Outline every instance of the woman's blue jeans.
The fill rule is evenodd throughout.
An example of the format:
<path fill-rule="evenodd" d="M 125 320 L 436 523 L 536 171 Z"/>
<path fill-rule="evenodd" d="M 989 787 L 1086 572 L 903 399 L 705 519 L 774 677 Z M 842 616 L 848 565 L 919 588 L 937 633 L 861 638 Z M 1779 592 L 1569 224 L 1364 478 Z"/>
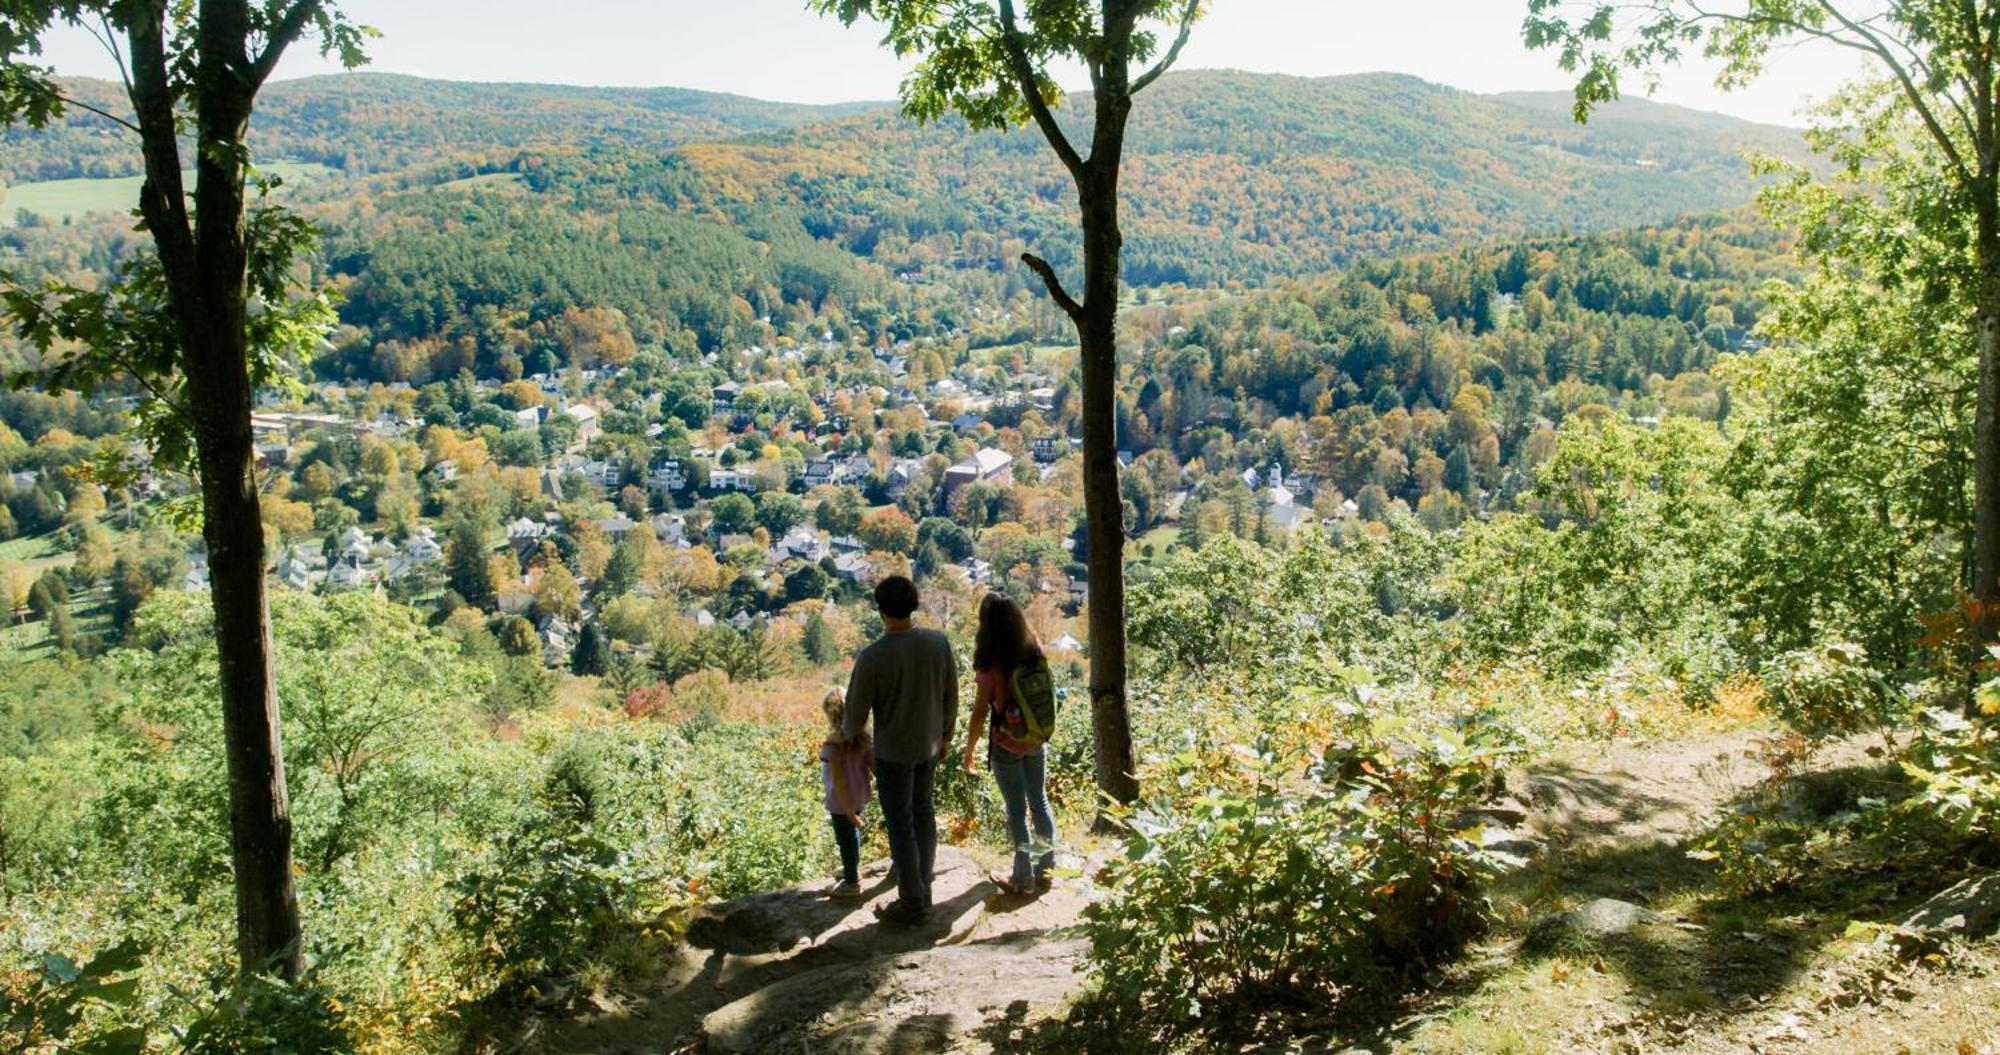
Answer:
<path fill-rule="evenodd" d="M 1046 755 L 1040 748 L 1027 755 L 1018 755 L 996 745 L 989 745 L 989 764 L 1004 801 L 1009 833 L 1015 850 L 1011 881 L 1018 889 L 1031 889 L 1054 866 L 1055 826 L 1046 793 Z"/>

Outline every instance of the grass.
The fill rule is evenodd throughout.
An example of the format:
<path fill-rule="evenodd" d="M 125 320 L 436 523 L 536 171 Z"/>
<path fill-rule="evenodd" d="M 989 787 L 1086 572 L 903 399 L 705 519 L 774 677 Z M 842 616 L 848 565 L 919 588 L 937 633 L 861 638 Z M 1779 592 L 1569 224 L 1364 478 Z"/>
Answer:
<path fill-rule="evenodd" d="M 56 652 L 45 621 L 12 623 L 0 628 L 0 664 L 9 665 L 40 659 L 54 658 Z M 71 611 L 79 637 L 95 636 L 101 641 L 109 639 L 111 626 L 111 611 L 108 591 L 99 589 L 72 597 Z"/>
<path fill-rule="evenodd" d="M 26 536 L 0 542 L 0 561 L 29 562 L 45 562 L 63 555 L 64 551 L 58 545 L 57 538 L 61 531 L 55 531 L 36 536 Z"/>
<path fill-rule="evenodd" d="M 1134 562 L 1149 564 L 1159 563 L 1165 559 L 1178 542 L 1179 530 L 1178 525 L 1161 525 L 1138 537 L 1128 544 L 1128 553 Z"/>
<path fill-rule="evenodd" d="M 143 177 L 72 179 L 24 183 L 0 190 L 0 227 L 15 226 L 18 212 L 31 213 L 50 223 L 59 223 L 92 213 L 123 213 L 135 208 Z M 291 181 L 305 181 L 323 177 L 336 171 L 318 163 L 276 162 L 260 166 L 261 172 Z M 193 173 L 189 171 L 183 175 L 192 185 Z"/>
<path fill-rule="evenodd" d="M 518 173 L 506 172 L 495 172 L 447 181 L 439 184 L 433 189 L 442 191 L 481 190 L 510 190 L 525 189 L 525 179 Z"/>

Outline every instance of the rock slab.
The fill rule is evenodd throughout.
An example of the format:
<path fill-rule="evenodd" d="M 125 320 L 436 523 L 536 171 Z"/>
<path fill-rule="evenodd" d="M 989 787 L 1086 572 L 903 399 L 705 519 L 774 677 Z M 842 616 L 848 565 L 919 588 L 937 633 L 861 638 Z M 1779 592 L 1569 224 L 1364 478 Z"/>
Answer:
<path fill-rule="evenodd" d="M 1899 925 L 1908 930 L 1946 934 L 1966 938 L 1981 938 L 2000 928 L 2000 874 L 1989 874 L 1963 880 L 1934 896 L 1900 921 Z"/>
<path fill-rule="evenodd" d="M 823 1055 L 935 1052 L 986 1029 L 1005 1030 L 1033 1014 L 1050 1011 L 1081 984 L 1082 941 L 1049 939 L 1020 938 L 947 946 L 814 969 L 753 992 L 707 1015 L 701 1024 L 710 1055 L 808 1050 Z"/>
<path fill-rule="evenodd" d="M 1632 903 L 1609 898 L 1597 898 L 1574 909 L 1544 917 L 1532 924 L 1527 937 L 1528 947 L 1535 949 L 1548 949 L 1568 944 L 1585 943 L 1626 934 L 1644 925 L 1665 922 L 1666 916 Z"/>

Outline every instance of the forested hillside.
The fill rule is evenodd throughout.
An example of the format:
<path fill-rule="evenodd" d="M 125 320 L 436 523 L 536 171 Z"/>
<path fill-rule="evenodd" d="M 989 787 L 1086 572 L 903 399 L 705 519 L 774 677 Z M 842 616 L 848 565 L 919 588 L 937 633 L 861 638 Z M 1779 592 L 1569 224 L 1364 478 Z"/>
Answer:
<path fill-rule="evenodd" d="M 1015 258 L 1028 248 L 1067 268 L 1076 246 L 1072 204 L 1055 164 L 1026 134 L 973 133 L 954 121 L 918 127 L 889 110 L 828 121 L 865 105 L 812 108 L 685 91 L 456 84 L 380 74 L 282 82 L 258 111 L 250 143 L 260 158 L 324 163 L 337 171 L 306 183 L 308 210 L 330 230 L 331 272 L 348 286 L 346 344 L 370 349 L 347 357 L 356 375 L 403 381 L 432 373 L 361 368 L 383 340 L 435 347 L 471 339 L 480 347 L 472 366 L 532 357 L 533 329 L 575 305 L 617 309 L 637 335 L 691 352 L 758 340 L 770 325 L 890 340 L 967 326 L 965 304 L 1039 300 Z M 1745 154 L 1798 155 L 1802 142 L 1789 131 L 1639 102 L 1612 108 L 1581 129 L 1544 97 L 1482 97 L 1391 74 L 1317 79 L 1205 71 L 1171 76 L 1143 100 L 1129 149 L 1126 280 L 1136 286 L 1262 284 L 1373 257 L 1543 231 L 1618 228 L 1746 202 L 1755 190 Z M 80 114 L 50 133 L 7 132 L 0 167 L 15 179 L 130 175 L 137 158 L 103 119 Z M 102 272 L 132 244 L 127 223 L 110 219 L 16 231 L 8 237 L 29 273 Z M 118 208 L 135 189 L 112 184 L 97 208 Z M 1066 105 L 1066 121 L 1088 116 L 1088 98 Z"/>
<path fill-rule="evenodd" d="M 1611 108 L 1583 128 L 1544 104 L 1473 95 L 1396 74 L 1311 79 L 1203 70 L 1169 76 L 1136 103 L 1126 165 L 1126 280 L 1134 284 L 1251 282 L 1318 271 L 1355 259 L 1500 235 L 1627 226 L 1748 201 L 1753 187 L 1744 154 L 1803 155 L 1803 143 L 1794 132 L 1637 101 Z M 974 133 L 953 120 L 922 128 L 887 112 L 732 144 L 702 144 L 682 152 L 727 193 L 797 201 L 814 231 L 902 268 L 941 265 L 1008 267 L 1019 241 L 1065 265 L 1075 252 L 1074 206 L 1057 163 L 1031 134 Z M 1060 111 L 1070 127 L 1087 128 L 1090 99 L 1077 95 Z"/>
<path fill-rule="evenodd" d="M 263 95 L 251 129 L 250 144 L 260 157 L 320 162 L 353 174 L 380 173 L 446 157 L 504 154 L 528 145 L 612 144 L 657 152 L 691 141 L 778 130 L 886 107 L 885 103 L 861 102 L 821 106 L 782 103 L 680 88 L 600 88 L 537 84 L 492 84 L 433 80 L 387 73 L 359 72 L 277 82 Z M 12 128 L 0 132 L 0 175 L 9 185 L 39 180 L 128 176 L 140 173 L 136 145 L 104 118 L 74 109 L 56 128 L 40 131 Z M 110 82 L 78 78 L 68 83 L 78 99 L 116 113 L 123 89 Z"/>

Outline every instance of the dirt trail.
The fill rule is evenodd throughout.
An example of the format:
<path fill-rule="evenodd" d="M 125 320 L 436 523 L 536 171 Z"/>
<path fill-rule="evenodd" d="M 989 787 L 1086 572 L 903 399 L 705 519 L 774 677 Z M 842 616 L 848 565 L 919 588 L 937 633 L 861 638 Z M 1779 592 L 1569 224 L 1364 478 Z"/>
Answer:
<path fill-rule="evenodd" d="M 543 1052 L 640 1053 L 644 1052 L 983 1053 L 1009 1049 L 1038 1019 L 1063 1012 L 1063 1004 L 1082 984 L 1081 943 L 1071 930 L 1086 903 L 1085 880 L 1071 879 L 1038 900 L 1004 895 L 988 882 L 981 864 L 963 850 L 940 846 L 934 916 L 924 928 L 896 929 L 878 925 L 868 907 L 893 896 L 885 861 L 864 869 L 868 900 L 833 903 L 812 884 L 705 906 L 667 970 L 643 992 L 545 1026 L 528 1047 Z M 1671 851 L 1697 829 L 1704 815 L 1754 785 L 1767 771 L 1744 753 L 1751 737 L 1738 731 L 1663 742 L 1572 745 L 1510 775 L 1507 794 L 1486 819 L 1490 837 L 1526 860 L 1560 846 L 1566 855 L 1594 847 L 1654 845 Z M 1896 1009 L 1813 1027 L 1788 1005 L 1738 1017 L 1721 1030 L 1681 1037 L 1672 1047 L 1690 1051 L 1860 1051 L 1890 1041 L 1904 1016 L 1960 1017 L 1942 983 Z M 1351 1040 L 1330 1040 L 1324 1051 L 1430 1049 L 1407 1034 L 1353 1049 Z M 1635 1051 L 1622 1036 L 1571 1037 L 1572 1050 Z M 1820 758 L 1821 768 L 1863 762 L 1865 745 L 1855 744 Z M 1655 877 L 1634 873 L 1619 892 L 1643 900 Z"/>
<path fill-rule="evenodd" d="M 654 986 L 621 1004 L 609 1004 L 548 1028 L 533 1046 L 547 1052 L 639 1053 L 660 1051 L 866 1053 L 989 1052 L 1047 1013 L 1080 985 L 1081 943 L 1063 931 L 1077 920 L 1085 902 L 1078 879 L 1034 899 L 1005 894 L 991 884 L 979 863 L 962 849 L 939 847 L 933 913 L 925 927 L 897 928 L 878 924 L 869 906 L 894 898 L 885 861 L 864 868 L 867 900 L 836 903 L 820 894 L 822 883 L 763 893 L 705 907 L 691 925 L 686 944 Z"/>

